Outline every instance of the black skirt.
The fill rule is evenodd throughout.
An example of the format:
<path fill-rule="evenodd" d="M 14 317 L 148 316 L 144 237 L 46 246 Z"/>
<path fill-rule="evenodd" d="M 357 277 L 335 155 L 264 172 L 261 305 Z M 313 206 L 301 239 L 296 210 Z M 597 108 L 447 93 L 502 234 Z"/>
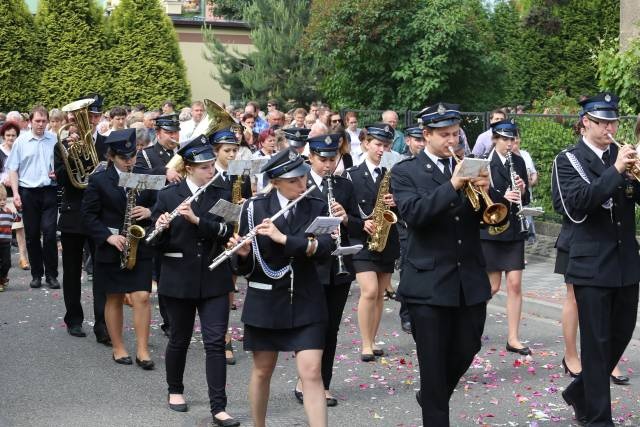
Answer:
<path fill-rule="evenodd" d="M 323 350 L 325 346 L 326 323 L 313 323 L 311 324 L 289 329 L 272 329 L 253 326 L 245 324 L 243 347 L 245 351 L 291 351 L 295 352 L 304 350 L 315 349 Z"/>
<path fill-rule="evenodd" d="M 564 275 L 566 274 L 568 264 L 569 260 L 569 253 L 563 250 L 557 249 L 554 269 L 554 273 Z"/>
<path fill-rule="evenodd" d="M 384 273 L 393 273 L 395 268 L 395 262 L 379 262 L 360 260 L 355 260 L 353 261 L 355 272 L 357 273 L 366 272 L 370 271 Z"/>
<path fill-rule="evenodd" d="M 487 272 L 524 270 L 524 240 L 512 241 L 481 240 L 482 249 L 486 263 L 486 270 Z"/>
<path fill-rule="evenodd" d="M 95 262 L 94 266 L 93 277 L 94 285 L 96 289 L 107 294 L 129 293 L 139 291 L 144 291 L 151 292 L 151 285 L 153 264 L 151 259 L 137 259 L 135 267 L 131 270 L 121 269 L 119 263 L 105 263 Z"/>

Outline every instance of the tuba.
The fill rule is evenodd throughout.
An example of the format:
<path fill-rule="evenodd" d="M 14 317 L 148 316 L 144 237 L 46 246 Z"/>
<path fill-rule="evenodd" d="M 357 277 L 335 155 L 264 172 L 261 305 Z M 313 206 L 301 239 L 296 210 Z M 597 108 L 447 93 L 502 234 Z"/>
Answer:
<path fill-rule="evenodd" d="M 391 226 L 397 222 L 397 215 L 392 211 L 386 208 L 383 199 L 384 195 L 389 192 L 391 173 L 390 171 L 386 171 L 381 181 L 377 195 L 374 209 L 370 217 L 375 223 L 375 232 L 370 236 L 368 244 L 368 250 L 375 252 L 383 252 L 386 246 Z"/>
<path fill-rule="evenodd" d="M 61 108 L 64 113 L 71 113 L 74 117 L 80 138 L 77 142 L 71 144 L 67 148 L 63 143 L 62 133 L 75 123 L 69 123 L 62 126 L 57 133 L 57 145 L 59 149 L 70 180 L 73 186 L 79 189 L 84 189 L 88 184 L 89 176 L 99 164 L 99 159 L 92 136 L 92 131 L 89 119 L 88 108 L 95 100 L 90 98 L 76 101 L 68 104 Z"/>
<path fill-rule="evenodd" d="M 141 226 L 134 224 L 135 221 L 132 216 L 132 211 L 136 204 L 136 200 L 138 192 L 136 188 L 129 188 L 127 191 L 127 202 L 123 228 L 121 233 L 126 239 L 125 247 L 121 255 L 121 269 L 125 269 L 132 270 L 136 263 L 139 240 L 145 237 L 146 232 Z"/>

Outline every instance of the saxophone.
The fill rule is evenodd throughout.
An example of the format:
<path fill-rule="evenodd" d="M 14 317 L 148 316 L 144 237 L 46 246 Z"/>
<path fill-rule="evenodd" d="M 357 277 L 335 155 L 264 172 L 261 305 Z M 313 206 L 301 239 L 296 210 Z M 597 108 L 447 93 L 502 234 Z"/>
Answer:
<path fill-rule="evenodd" d="M 391 172 L 390 171 L 386 171 L 381 181 L 377 195 L 374 209 L 369 219 L 373 220 L 375 224 L 375 232 L 370 236 L 368 244 L 368 250 L 375 252 L 381 252 L 385 249 L 391 226 L 397 222 L 397 217 L 395 213 L 387 208 L 384 203 L 383 196 L 389 192 Z"/>
<path fill-rule="evenodd" d="M 146 233 L 144 229 L 138 225 L 134 225 L 135 221 L 132 216 L 132 209 L 136 206 L 136 202 L 138 191 L 136 188 L 129 188 L 127 191 L 127 201 L 123 227 L 121 233 L 126 239 L 125 247 L 121 254 L 121 261 L 120 265 L 121 269 L 125 269 L 132 270 L 136 263 L 138 244 L 140 239 L 144 238 Z"/>
<path fill-rule="evenodd" d="M 238 204 L 242 199 L 242 186 L 244 183 L 244 175 L 239 175 L 234 183 L 233 183 L 231 195 L 231 203 Z M 234 234 L 237 234 L 239 231 L 239 221 L 234 224 Z"/>

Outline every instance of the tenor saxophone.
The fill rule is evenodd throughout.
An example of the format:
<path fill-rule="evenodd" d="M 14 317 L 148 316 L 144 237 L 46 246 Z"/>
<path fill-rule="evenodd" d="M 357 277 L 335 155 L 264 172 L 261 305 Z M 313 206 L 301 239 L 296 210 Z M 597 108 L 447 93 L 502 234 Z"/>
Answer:
<path fill-rule="evenodd" d="M 124 224 L 121 233 L 126 239 L 125 247 L 121 254 L 121 261 L 120 265 L 121 269 L 125 269 L 132 270 L 136 263 L 139 240 L 145 237 L 146 232 L 143 228 L 135 224 L 135 220 L 132 216 L 132 211 L 135 206 L 138 192 L 136 188 L 129 188 L 127 191 L 127 202 L 124 220 Z"/>
<path fill-rule="evenodd" d="M 368 250 L 375 252 L 382 252 L 386 248 L 389 233 L 392 225 L 397 222 L 397 215 L 386 207 L 383 200 L 385 194 L 389 192 L 391 172 L 390 171 L 386 171 L 381 181 L 377 195 L 374 209 L 369 219 L 373 220 L 375 224 L 375 228 L 374 232 L 370 237 L 368 244 Z"/>

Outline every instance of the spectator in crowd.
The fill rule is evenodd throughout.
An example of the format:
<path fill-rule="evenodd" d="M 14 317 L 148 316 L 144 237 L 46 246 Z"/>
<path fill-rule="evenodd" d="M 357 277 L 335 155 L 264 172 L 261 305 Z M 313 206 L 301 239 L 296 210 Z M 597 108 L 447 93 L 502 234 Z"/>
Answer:
<path fill-rule="evenodd" d="M 0 126 L 4 124 L 6 121 L 6 114 L 4 112 L 0 112 Z"/>
<path fill-rule="evenodd" d="M 309 128 L 310 128 L 316 123 L 317 119 L 315 115 L 311 113 L 309 113 L 309 114 L 305 116 L 304 125 L 304 127 Z"/>
<path fill-rule="evenodd" d="M 110 126 L 109 130 L 105 134 L 107 137 L 112 131 L 125 129 L 127 113 L 123 107 L 115 107 L 110 110 L 109 114 L 110 120 Z"/>
<path fill-rule="evenodd" d="M 353 165 L 356 166 L 363 162 L 366 156 L 366 153 L 364 149 L 364 145 L 363 145 L 366 140 L 367 133 L 366 128 L 360 129 L 360 131 L 358 138 L 359 143 L 356 147 L 351 140 L 351 156 L 353 161 Z"/>
<path fill-rule="evenodd" d="M 143 124 L 144 117 L 144 113 L 143 113 L 139 111 L 132 111 L 129 115 L 126 120 L 126 127 L 129 128 L 134 127 L 138 127 L 136 126 L 132 126 L 138 122 L 141 126 L 145 126 Z"/>
<path fill-rule="evenodd" d="M 279 105 L 278 104 L 277 100 L 273 99 L 271 99 L 267 101 L 267 113 L 278 110 Z"/>
<path fill-rule="evenodd" d="M 253 101 L 249 101 L 245 107 L 245 112 L 253 115 L 255 120 L 254 131 L 259 134 L 263 131 L 269 127 L 269 125 L 266 120 L 260 116 L 260 108 L 257 102 Z"/>
<path fill-rule="evenodd" d="M 397 130 L 398 121 L 399 121 L 398 115 L 395 111 L 387 110 L 382 113 L 382 122 L 390 125 L 393 130 L 394 134 L 393 144 L 392 142 L 391 150 L 401 154 L 404 154 L 407 148 L 404 139 L 403 133 Z"/>
<path fill-rule="evenodd" d="M 20 133 L 20 128 L 18 124 L 9 121 L 4 123 L 0 129 L 0 138 L 2 138 L 2 144 L 0 144 L 0 181 L 6 189 L 8 197 L 7 200 L 7 207 L 12 211 L 17 212 L 13 202 L 13 194 L 9 175 L 9 171 L 7 167 L 7 160 L 13 145 Z M 24 270 L 29 270 L 30 268 L 27 258 L 27 252 L 25 234 L 22 218 L 17 222 L 13 223 L 12 228 L 15 232 L 19 253 L 19 267 Z"/>
<path fill-rule="evenodd" d="M 20 128 L 20 130 L 24 130 L 29 128 L 27 122 L 26 124 L 23 117 L 21 113 L 17 111 L 11 111 L 7 113 L 6 120 L 7 121 L 11 121 L 17 123 Z"/>
<path fill-rule="evenodd" d="M 351 151 L 360 149 L 359 137 L 360 129 L 356 126 L 358 126 L 358 118 L 356 112 L 350 111 L 345 114 L 344 119 L 346 127 L 346 132 L 351 142 Z"/>
<path fill-rule="evenodd" d="M 166 100 L 162 105 L 161 109 L 163 115 L 174 114 L 175 114 L 175 104 L 170 100 Z"/>
<path fill-rule="evenodd" d="M 59 289 L 60 285 L 57 279 L 58 273 L 58 264 L 56 234 L 57 206 L 57 195 L 53 162 L 53 151 L 57 142 L 56 136 L 45 131 L 49 116 L 46 108 L 38 106 L 31 109 L 30 118 L 32 130 L 22 133 L 15 142 L 8 159 L 8 165 L 15 208 L 22 211 L 25 228 L 28 254 L 31 270 L 32 280 L 30 284 L 31 288 L 40 288 L 43 273 L 50 289 Z"/>
<path fill-rule="evenodd" d="M 490 152 L 492 148 L 492 137 L 493 133 L 491 127 L 478 136 L 472 151 L 472 154 L 476 157 L 480 157 Z M 503 109 L 499 108 L 491 111 L 490 116 L 490 124 L 492 124 L 507 119 L 507 114 Z"/>
<path fill-rule="evenodd" d="M 313 102 L 310 104 L 309 113 L 313 115 L 315 119 L 313 120 L 317 120 L 319 116 L 319 103 L 315 102 Z"/>
<path fill-rule="evenodd" d="M 149 132 L 145 127 L 140 127 L 136 128 L 136 147 L 138 152 L 149 146 L 151 142 Z"/>
<path fill-rule="evenodd" d="M 191 120 L 191 108 L 189 107 L 185 107 L 181 109 L 179 114 L 178 117 L 181 124 Z"/>
<path fill-rule="evenodd" d="M 7 207 L 7 192 L 4 186 L 0 186 L 0 292 L 5 291 L 9 280 L 8 273 L 11 267 L 11 251 L 12 229 L 12 225 L 16 222 L 20 220 L 18 214 Z"/>
<path fill-rule="evenodd" d="M 343 122 L 341 117 L 339 113 L 335 112 L 331 112 L 330 115 L 330 128 L 332 132 L 337 130 L 339 128 L 342 133 L 344 131 Z"/>
<path fill-rule="evenodd" d="M 65 122 L 65 116 L 63 112 L 59 109 L 52 109 L 50 112 L 50 118 L 48 128 L 49 131 L 57 135 L 59 130 Z"/>
<path fill-rule="evenodd" d="M 305 116 L 307 116 L 307 111 L 303 108 L 296 108 L 293 113 L 293 122 L 290 124 L 294 127 L 299 128 L 304 128 L 305 126 Z"/>
<path fill-rule="evenodd" d="M 267 114 L 267 118 L 269 125 L 270 128 L 279 128 L 283 127 L 285 122 L 285 117 L 283 112 L 274 109 Z"/>
<path fill-rule="evenodd" d="M 319 109 L 318 117 L 317 121 L 323 124 L 328 128 L 332 127 L 331 126 L 330 118 L 331 116 L 331 111 L 328 106 L 324 105 L 321 105 Z"/>
<path fill-rule="evenodd" d="M 293 121 L 294 113 L 295 109 L 290 109 L 290 110 L 286 112 L 284 116 L 285 128 L 290 127 L 295 127 L 294 120 Z"/>
<path fill-rule="evenodd" d="M 160 114 L 156 111 L 149 111 L 144 113 L 143 121 L 144 127 L 147 129 L 150 139 L 153 143 L 156 139 L 155 120 L 158 116 Z"/>

